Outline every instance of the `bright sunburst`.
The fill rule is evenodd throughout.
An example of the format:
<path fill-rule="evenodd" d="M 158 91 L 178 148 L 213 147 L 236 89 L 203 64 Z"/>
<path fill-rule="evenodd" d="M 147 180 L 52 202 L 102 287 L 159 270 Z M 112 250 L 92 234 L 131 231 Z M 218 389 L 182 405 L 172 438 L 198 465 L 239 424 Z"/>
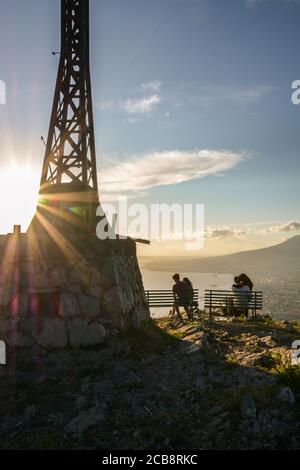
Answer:
<path fill-rule="evenodd" d="M 13 164 L 6 167 L 0 167 L 0 205 L 1 209 L 0 226 L 0 233 L 5 234 L 12 231 L 14 223 L 22 225 L 22 232 L 26 230 L 34 214 L 38 198 L 39 182 L 40 175 L 38 170 L 32 166 L 28 165 L 19 165 Z"/>

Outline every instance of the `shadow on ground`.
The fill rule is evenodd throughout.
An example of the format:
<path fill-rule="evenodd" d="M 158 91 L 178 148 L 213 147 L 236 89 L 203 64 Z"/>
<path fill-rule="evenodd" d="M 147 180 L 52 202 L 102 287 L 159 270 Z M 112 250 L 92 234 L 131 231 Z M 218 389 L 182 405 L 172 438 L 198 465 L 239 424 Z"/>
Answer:
<path fill-rule="evenodd" d="M 290 342 L 300 334 L 295 330 L 292 334 L 285 327 L 274 324 L 224 323 L 211 324 L 205 319 L 187 323 L 176 328 L 167 318 L 149 322 L 139 331 L 133 330 L 111 338 L 109 344 L 96 349 L 49 351 L 43 349 L 8 351 L 8 367 L 1 369 L 0 416 L 1 449 L 177 449 L 258 449 L 299 448 L 299 368 L 290 368 L 288 363 Z"/>

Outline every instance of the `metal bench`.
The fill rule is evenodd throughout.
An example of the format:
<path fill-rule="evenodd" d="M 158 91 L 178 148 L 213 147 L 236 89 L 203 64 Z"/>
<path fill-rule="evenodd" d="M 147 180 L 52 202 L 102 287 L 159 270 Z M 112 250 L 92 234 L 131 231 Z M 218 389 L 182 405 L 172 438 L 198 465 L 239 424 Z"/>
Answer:
<path fill-rule="evenodd" d="M 248 313 L 248 311 L 252 311 L 252 315 L 255 322 L 257 311 L 263 309 L 263 292 L 260 291 L 244 292 L 224 290 L 205 290 L 204 304 L 204 308 L 209 310 L 210 320 L 212 322 L 213 313 L 216 312 L 224 314 L 224 310 L 228 313 L 233 315 L 236 313 Z"/>
<path fill-rule="evenodd" d="M 151 308 L 156 308 L 173 307 L 176 300 L 176 305 L 179 307 L 189 306 L 192 312 L 198 308 L 199 302 L 199 289 L 193 289 L 193 299 L 191 300 L 190 298 L 185 300 L 184 297 L 179 303 L 179 300 L 174 298 L 173 290 L 146 290 L 145 293 L 147 305 Z"/>

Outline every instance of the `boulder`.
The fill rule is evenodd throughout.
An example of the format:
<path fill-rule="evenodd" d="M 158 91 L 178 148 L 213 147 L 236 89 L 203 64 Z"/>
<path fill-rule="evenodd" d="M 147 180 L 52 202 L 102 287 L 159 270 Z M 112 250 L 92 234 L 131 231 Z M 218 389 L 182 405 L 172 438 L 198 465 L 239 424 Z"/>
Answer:
<path fill-rule="evenodd" d="M 62 317 L 74 317 L 79 316 L 81 315 L 80 308 L 79 304 L 75 295 L 71 294 L 67 294 L 65 293 L 60 295 L 59 315 Z"/>
<path fill-rule="evenodd" d="M 41 328 L 33 330 L 31 334 L 35 342 L 40 345 L 47 348 L 62 348 L 68 346 L 68 340 L 66 332 L 66 328 L 64 320 L 60 318 L 45 318 L 42 323 Z"/>
<path fill-rule="evenodd" d="M 94 322 L 89 323 L 87 320 L 77 317 L 79 318 L 73 318 L 68 319 L 67 324 L 68 329 L 69 341 L 70 346 L 75 348 L 85 346 L 91 346 L 103 343 L 105 339 L 106 335 L 106 331 L 104 327 L 100 323 Z"/>
<path fill-rule="evenodd" d="M 46 272 L 42 271 L 40 272 L 33 273 L 29 275 L 29 280 L 28 284 L 29 284 L 31 288 L 45 288 L 45 286 L 49 286 L 49 282 L 50 282 Z"/>
<path fill-rule="evenodd" d="M 106 408 L 105 404 L 101 406 L 96 406 L 86 411 L 81 411 L 81 413 L 73 419 L 69 423 L 65 428 L 66 432 L 74 435 L 79 437 L 90 427 L 95 425 L 103 420 L 105 416 Z"/>
<path fill-rule="evenodd" d="M 13 284 L 8 284 L 1 287 L 0 288 L 0 306 L 6 306 L 12 301 L 14 293 L 14 288 Z"/>
<path fill-rule="evenodd" d="M 246 418 L 250 418 L 255 419 L 256 417 L 256 405 L 253 398 L 250 394 L 245 394 L 242 398 L 240 405 L 240 407 L 241 415 Z"/>
<path fill-rule="evenodd" d="M 278 398 L 280 401 L 288 403 L 289 405 L 293 405 L 295 402 L 295 396 L 293 392 L 290 387 L 282 387 L 278 395 Z"/>
<path fill-rule="evenodd" d="M 100 304 L 99 299 L 83 294 L 79 294 L 78 298 L 81 310 L 81 312 L 85 318 L 89 318 L 90 319 L 99 317 L 100 313 Z"/>
<path fill-rule="evenodd" d="M 67 281 L 68 280 L 66 270 L 62 267 L 57 267 L 53 269 L 52 269 L 49 275 L 50 281 L 52 286 L 60 286 L 64 285 Z"/>

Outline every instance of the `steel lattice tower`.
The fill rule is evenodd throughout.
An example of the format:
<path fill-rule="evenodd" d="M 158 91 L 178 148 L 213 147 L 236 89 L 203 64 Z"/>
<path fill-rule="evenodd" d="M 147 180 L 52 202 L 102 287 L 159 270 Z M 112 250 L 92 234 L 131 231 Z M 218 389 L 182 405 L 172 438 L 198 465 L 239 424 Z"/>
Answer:
<path fill-rule="evenodd" d="M 95 230 L 96 216 L 96 208 L 99 204 L 93 114 L 89 54 L 89 0 L 61 0 L 61 46 L 59 66 L 52 111 L 40 186 L 40 197 L 36 215 L 31 224 L 29 230 L 36 227 L 37 219 L 45 217 L 49 221 L 62 229 L 72 229 L 90 232 Z"/>

